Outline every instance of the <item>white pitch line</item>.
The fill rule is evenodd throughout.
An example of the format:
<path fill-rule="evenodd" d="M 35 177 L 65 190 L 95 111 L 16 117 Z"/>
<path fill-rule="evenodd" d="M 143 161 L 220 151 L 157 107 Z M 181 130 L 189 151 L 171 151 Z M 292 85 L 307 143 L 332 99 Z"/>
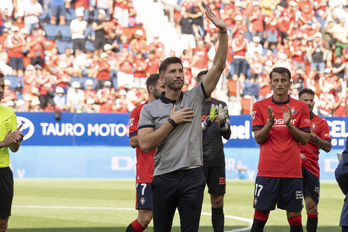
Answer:
<path fill-rule="evenodd" d="M 126 208 L 106 207 L 81 207 L 61 206 L 41 206 L 19 205 L 14 205 L 11 207 L 20 208 L 29 208 L 48 209 L 82 209 L 101 210 L 125 210 L 132 211 L 136 209 L 132 208 Z M 251 225 L 253 221 L 253 220 L 245 218 L 235 216 L 225 215 L 225 219 L 226 218 L 243 221 L 250 223 L 250 224 L 248 227 L 226 231 L 224 232 L 231 232 L 246 231 L 251 229 Z M 202 212 L 201 215 L 211 216 L 211 213 L 208 213 Z"/>

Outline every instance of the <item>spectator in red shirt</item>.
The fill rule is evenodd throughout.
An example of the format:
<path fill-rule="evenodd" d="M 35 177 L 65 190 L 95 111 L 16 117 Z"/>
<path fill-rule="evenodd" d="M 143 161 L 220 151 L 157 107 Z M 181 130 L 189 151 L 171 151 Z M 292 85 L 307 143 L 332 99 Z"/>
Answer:
<path fill-rule="evenodd" d="M 13 31 L 13 35 L 12 35 L 7 38 L 6 45 L 8 49 L 8 54 L 10 61 L 9 65 L 13 70 L 12 75 L 13 75 L 20 77 L 23 75 L 24 66 L 23 61 L 24 54 L 23 56 L 22 48 L 25 46 L 25 41 L 23 37 L 19 34 L 19 28 L 16 26 L 12 26 L 11 30 Z"/>
<path fill-rule="evenodd" d="M 221 9 L 220 12 L 220 16 L 222 20 L 226 23 L 227 27 L 227 28 L 231 33 L 231 28 L 233 24 L 233 18 L 232 20 L 233 14 L 233 8 L 231 7 L 231 3 L 230 1 L 226 1 L 226 3 L 224 5 L 224 9 Z"/>
<path fill-rule="evenodd" d="M 147 47 L 146 42 L 143 38 L 142 40 L 143 32 L 143 31 L 139 29 L 135 31 L 135 37 L 130 43 L 130 47 L 133 54 L 140 52 L 144 55 L 145 55 L 147 51 Z"/>
<path fill-rule="evenodd" d="M 128 11 L 128 26 L 132 28 L 133 27 L 134 27 L 136 23 L 136 19 L 137 13 L 134 7 L 133 8 L 133 3 L 132 1 L 128 1 L 127 7 Z"/>
<path fill-rule="evenodd" d="M 279 17 L 278 30 L 279 28 L 279 42 L 282 42 L 283 38 L 288 39 L 288 35 L 291 33 L 296 16 L 295 12 L 298 4 L 294 1 L 290 1 L 288 5 L 288 8 L 284 8 Z"/>
<path fill-rule="evenodd" d="M 128 52 L 128 45 L 124 43 L 122 50 L 122 52 L 117 55 L 118 62 L 117 64 L 119 68 L 118 67 L 118 72 L 117 79 L 118 87 L 122 86 L 125 87 L 132 84 L 134 80 L 133 67 L 134 58 L 132 54 Z"/>
<path fill-rule="evenodd" d="M 165 49 L 164 44 L 159 41 L 159 36 L 160 35 L 156 34 L 154 36 L 154 41 L 149 44 L 148 47 L 148 52 L 155 51 L 155 57 L 161 61 L 163 60 L 166 54 L 165 53 Z"/>
<path fill-rule="evenodd" d="M 25 107 L 24 111 L 26 112 L 29 111 L 30 105 L 30 104 L 34 99 L 38 100 L 39 91 L 37 81 L 37 77 L 35 73 L 35 69 L 34 66 L 30 65 L 28 65 L 26 69 L 25 73 L 23 76 L 23 84 L 24 82 L 23 91 L 23 99 L 25 102 Z"/>
<path fill-rule="evenodd" d="M 341 90 L 340 90 L 336 92 L 335 102 L 333 104 L 333 116 L 345 117 L 347 116 L 347 112 L 348 102 L 346 97 L 342 94 Z"/>
<path fill-rule="evenodd" d="M 259 1 L 253 1 L 253 6 L 254 10 L 252 15 L 249 19 L 251 23 L 252 28 L 251 29 L 251 35 L 253 39 L 256 36 L 258 36 L 262 41 L 264 29 L 263 26 L 264 17 L 262 12 L 261 11 L 260 5 Z"/>
<path fill-rule="evenodd" d="M 193 49 L 192 50 L 194 54 L 195 58 L 197 61 L 192 69 L 192 74 L 195 79 L 200 72 L 208 69 L 208 60 L 209 62 L 208 53 L 209 49 L 205 44 L 203 40 L 204 39 L 200 39 L 197 44 L 197 45 L 198 46 Z"/>
<path fill-rule="evenodd" d="M 232 42 L 232 48 L 234 53 L 233 56 L 233 60 L 235 71 L 233 75 L 235 78 L 233 79 L 237 79 L 239 75 L 239 77 L 241 82 L 244 82 L 247 69 L 247 67 L 246 54 L 248 42 L 244 37 L 244 32 L 245 31 L 241 30 L 238 33 L 238 37 L 233 39 Z"/>
<path fill-rule="evenodd" d="M 133 62 L 134 74 L 134 78 L 135 84 L 136 82 L 139 89 L 142 84 L 145 84 L 146 80 L 146 64 L 144 58 L 143 58 L 141 53 L 137 53 L 135 57 L 134 64 Z"/>
<path fill-rule="evenodd" d="M 324 93 L 320 94 L 320 107 L 319 116 L 323 116 L 330 117 L 332 116 L 333 106 L 335 100 L 333 95 L 328 92 L 330 92 L 329 88 L 325 87 L 323 88 L 323 92 Z"/>
<path fill-rule="evenodd" d="M 12 75 L 12 68 L 9 66 L 7 64 L 9 60 L 8 54 L 4 48 L 4 45 L 0 44 L 0 72 L 2 72 L 5 76 L 8 75 Z"/>
<path fill-rule="evenodd" d="M 117 56 L 112 50 L 112 45 L 108 44 L 105 44 L 104 47 L 104 52 L 108 54 L 107 58 L 107 62 L 110 66 L 111 71 L 110 72 L 110 79 L 115 78 L 117 78 Z"/>
<path fill-rule="evenodd" d="M 266 40 L 264 44 L 265 49 L 266 48 L 269 48 L 269 44 L 271 44 L 271 47 L 274 47 L 278 40 L 278 32 L 277 28 L 278 20 L 277 16 L 275 13 L 275 8 L 272 4 L 270 7 L 270 13 L 269 15 L 265 17 L 264 22 L 265 20 L 266 30 Z"/>
<path fill-rule="evenodd" d="M 254 56 L 251 57 L 250 67 L 251 69 L 251 78 L 255 79 L 257 81 L 262 70 L 262 59 L 260 54 L 256 51 L 254 51 Z"/>
<path fill-rule="evenodd" d="M 50 56 L 45 58 L 46 62 L 45 60 L 45 65 L 49 68 L 52 73 L 54 73 L 58 70 L 57 69 L 59 63 L 59 59 L 58 50 L 57 48 L 53 48 L 51 52 L 51 55 Z"/>
<path fill-rule="evenodd" d="M 2 104 L 6 104 L 9 101 L 15 101 L 17 98 L 15 93 L 16 92 L 10 89 L 11 81 L 6 79 L 5 78 L 4 84 L 5 84 L 4 88 L 3 99 L 1 101 Z"/>
<path fill-rule="evenodd" d="M 84 102 L 87 103 L 87 100 L 91 98 L 91 99 L 95 99 L 96 98 L 96 94 L 97 94 L 96 90 L 93 89 L 93 81 L 91 80 L 86 80 L 85 85 L 85 89 L 83 90 L 84 92 L 85 97 Z"/>
<path fill-rule="evenodd" d="M 146 75 L 148 76 L 155 73 L 158 73 L 159 65 L 160 67 L 160 62 L 155 56 L 155 51 L 153 51 L 149 53 L 148 57 L 145 61 L 146 69 Z"/>
<path fill-rule="evenodd" d="M 89 0 L 75 0 L 74 7 L 75 10 L 81 10 L 79 9 L 83 10 L 83 20 L 88 21 L 89 19 L 89 11 L 90 13 L 89 6 L 90 8 L 89 4 Z"/>
<path fill-rule="evenodd" d="M 119 16 L 120 23 L 122 27 L 128 27 L 128 17 L 129 19 L 128 12 L 128 0 L 115 0 L 114 2 L 115 7 L 114 10 L 114 14 Z"/>
<path fill-rule="evenodd" d="M 116 99 L 116 103 L 114 109 L 115 112 L 120 113 L 125 113 L 129 112 L 128 107 L 128 100 L 126 98 L 126 91 L 122 89 L 122 90 L 119 91 L 119 97 L 120 98 Z"/>
<path fill-rule="evenodd" d="M 238 37 L 239 32 L 242 31 L 243 31 L 243 33 L 248 30 L 247 29 L 246 25 L 243 22 L 243 17 L 242 15 L 238 15 L 234 18 L 235 20 L 235 24 L 232 28 L 231 31 L 233 35 L 233 39 Z"/>
<path fill-rule="evenodd" d="M 37 81 L 37 83 L 41 86 L 39 87 L 39 91 L 40 97 L 39 95 L 40 105 L 43 110 L 44 109 L 49 101 L 53 102 L 54 92 L 53 84 L 54 82 L 53 77 L 47 67 L 44 67 L 42 70 L 42 74 L 38 76 Z"/>
<path fill-rule="evenodd" d="M 272 89 L 270 85 L 270 80 L 269 73 L 270 73 L 272 69 L 268 66 L 265 66 L 263 70 L 263 74 L 259 76 L 258 82 L 260 87 L 259 93 L 259 97 L 258 100 L 260 100 L 264 99 L 270 94 L 271 94 Z"/>
<path fill-rule="evenodd" d="M 43 67 L 44 59 L 44 49 L 43 44 L 46 39 L 45 37 L 39 34 L 39 28 L 36 26 L 34 26 L 32 31 L 32 35 L 28 36 L 26 40 L 26 48 L 28 48 L 29 52 L 28 57 L 30 58 L 31 62 L 32 65 L 35 66 L 37 64 Z"/>
<path fill-rule="evenodd" d="M 107 62 L 108 54 L 104 52 L 100 55 L 100 59 L 97 63 L 97 73 L 98 71 L 97 77 L 98 83 L 96 88 L 97 90 L 101 89 L 104 85 L 104 81 L 105 82 L 110 80 L 110 73 L 111 71 L 110 64 Z"/>
<path fill-rule="evenodd" d="M 66 65 L 67 66 L 65 70 L 67 72 L 71 75 L 73 72 L 73 63 L 75 58 L 74 55 L 71 54 L 71 49 L 69 48 L 67 48 L 65 49 L 63 54 L 59 55 L 59 62 L 64 62 Z"/>
<path fill-rule="evenodd" d="M 60 62 L 58 67 L 57 68 L 57 72 L 54 74 L 53 79 L 53 85 L 61 87 L 63 88 L 64 92 L 67 92 L 68 88 L 68 86 L 71 80 L 71 76 L 69 74 L 66 70 L 67 66 L 64 62 Z"/>
<path fill-rule="evenodd" d="M 114 95 L 111 89 L 111 82 L 109 81 L 105 81 L 103 85 L 102 89 L 98 90 L 97 94 L 96 103 L 99 103 L 100 107 L 100 113 L 112 113 L 113 111 L 113 107 L 115 99 L 114 100 Z"/>

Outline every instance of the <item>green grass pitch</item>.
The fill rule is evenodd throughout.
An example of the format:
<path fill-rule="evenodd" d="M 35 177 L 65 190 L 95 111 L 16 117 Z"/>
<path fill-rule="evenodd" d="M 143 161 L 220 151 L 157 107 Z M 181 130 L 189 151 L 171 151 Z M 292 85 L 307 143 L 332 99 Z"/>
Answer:
<path fill-rule="evenodd" d="M 135 200 L 135 180 L 76 179 L 15 179 L 15 195 L 13 203 L 12 214 L 10 218 L 8 232 L 93 232 L 122 232 L 136 217 L 138 212 L 134 210 Z M 254 211 L 252 207 L 254 186 L 254 181 L 228 180 L 227 185 L 224 210 L 225 214 L 225 232 L 247 227 L 251 224 L 246 221 L 252 220 Z M 319 232 L 340 232 L 339 219 L 344 197 L 335 181 L 321 183 L 321 197 L 319 205 Z M 289 231 L 285 210 L 276 210 L 271 212 L 265 231 Z M 200 225 L 200 231 L 213 231 L 211 224 L 209 195 L 206 191 L 204 200 Z M 172 232 L 180 231 L 178 214 L 175 214 Z M 302 211 L 304 226 L 306 222 L 306 213 Z M 146 231 L 152 231 L 152 224 Z M 240 217 L 239 221 L 231 216 Z"/>

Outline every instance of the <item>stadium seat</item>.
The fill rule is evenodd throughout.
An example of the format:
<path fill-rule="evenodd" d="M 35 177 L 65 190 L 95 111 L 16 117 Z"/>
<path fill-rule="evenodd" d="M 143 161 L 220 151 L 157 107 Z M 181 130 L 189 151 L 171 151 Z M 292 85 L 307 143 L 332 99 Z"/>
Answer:
<path fill-rule="evenodd" d="M 75 76 L 71 76 L 71 82 L 70 80 L 69 86 L 71 86 L 73 82 L 77 81 L 78 82 L 81 84 L 82 78 L 77 77 Z"/>
<path fill-rule="evenodd" d="M 21 100 L 19 99 L 23 100 L 23 96 L 22 93 L 17 93 L 16 91 L 16 96 L 17 100 Z"/>
<path fill-rule="evenodd" d="M 252 40 L 250 32 L 246 32 L 244 35 L 246 40 L 247 38 L 248 42 L 252 42 L 250 41 Z"/>
<path fill-rule="evenodd" d="M 85 84 L 87 80 L 92 80 L 93 82 L 93 87 L 91 88 L 95 89 L 97 84 L 97 79 L 89 77 L 82 77 L 82 83 L 84 88 L 86 88 L 86 85 Z"/>
<path fill-rule="evenodd" d="M 87 41 L 85 44 L 85 49 L 87 50 L 94 51 L 95 49 L 94 50 L 94 45 L 92 41 Z"/>
<path fill-rule="evenodd" d="M 72 20 L 76 18 L 76 16 L 75 9 L 73 8 L 67 8 L 66 11 L 66 22 L 70 24 Z"/>
<path fill-rule="evenodd" d="M 245 95 L 241 100 L 242 112 L 242 114 L 251 114 L 252 109 L 254 102 L 255 104 L 255 99 L 254 97 L 249 95 Z"/>
<path fill-rule="evenodd" d="M 11 83 L 10 88 L 11 90 L 15 90 L 17 86 L 18 82 L 20 82 L 20 79 L 22 79 L 17 77 L 17 76 L 10 75 L 9 75 L 5 76 L 5 78 L 6 80 L 10 80 Z"/>
<path fill-rule="evenodd" d="M 56 25 L 49 24 L 45 24 L 44 27 L 44 29 L 46 33 L 46 38 L 49 39 L 55 40 L 57 38 L 58 34 L 58 26 Z"/>
<path fill-rule="evenodd" d="M 70 41 L 71 39 L 71 34 L 70 25 L 60 25 L 59 28 L 60 33 L 61 37 L 61 40 L 66 41 Z"/>
<path fill-rule="evenodd" d="M 39 16 L 39 18 L 40 22 L 44 22 L 46 19 L 50 17 L 49 12 L 50 8 L 46 9 L 47 8 L 42 8 L 43 11 L 42 12 L 41 16 Z"/>
<path fill-rule="evenodd" d="M 63 54 L 66 48 L 72 48 L 72 43 L 65 41 L 58 41 L 56 42 L 58 51 L 59 54 Z"/>

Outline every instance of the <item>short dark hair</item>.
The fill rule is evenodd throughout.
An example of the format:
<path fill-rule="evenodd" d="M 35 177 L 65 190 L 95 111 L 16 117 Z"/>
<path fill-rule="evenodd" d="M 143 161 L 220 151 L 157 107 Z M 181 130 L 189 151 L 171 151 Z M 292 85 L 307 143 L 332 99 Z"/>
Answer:
<path fill-rule="evenodd" d="M 1 71 L 0 74 L 0 78 L 4 78 L 4 75 Z"/>
<path fill-rule="evenodd" d="M 270 77 L 270 79 L 272 79 L 272 75 L 274 72 L 277 73 L 281 74 L 284 78 L 284 76 L 286 73 L 290 81 L 291 79 L 291 74 L 289 70 L 289 69 L 282 67 L 277 67 L 273 69 L 269 75 Z"/>
<path fill-rule="evenodd" d="M 157 73 L 153 74 L 152 74 L 147 78 L 146 83 L 146 85 L 148 93 L 150 93 L 149 88 L 149 86 L 151 86 L 155 87 L 157 84 L 157 82 L 159 78 L 159 74 Z"/>
<path fill-rule="evenodd" d="M 315 94 L 313 90 L 306 88 L 302 89 L 299 93 L 299 97 L 300 99 L 302 95 L 305 94 L 309 94 L 315 96 Z"/>
<path fill-rule="evenodd" d="M 167 69 L 170 64 L 180 63 L 182 67 L 183 67 L 181 59 L 177 57 L 169 57 L 162 61 L 162 63 L 160 65 L 159 70 L 159 74 L 164 75 L 164 73 L 165 73 Z"/>
<path fill-rule="evenodd" d="M 208 72 L 208 70 L 204 70 L 200 72 L 199 72 L 197 76 L 197 82 L 200 82 L 201 80 L 201 78 L 202 76 L 207 74 Z"/>

